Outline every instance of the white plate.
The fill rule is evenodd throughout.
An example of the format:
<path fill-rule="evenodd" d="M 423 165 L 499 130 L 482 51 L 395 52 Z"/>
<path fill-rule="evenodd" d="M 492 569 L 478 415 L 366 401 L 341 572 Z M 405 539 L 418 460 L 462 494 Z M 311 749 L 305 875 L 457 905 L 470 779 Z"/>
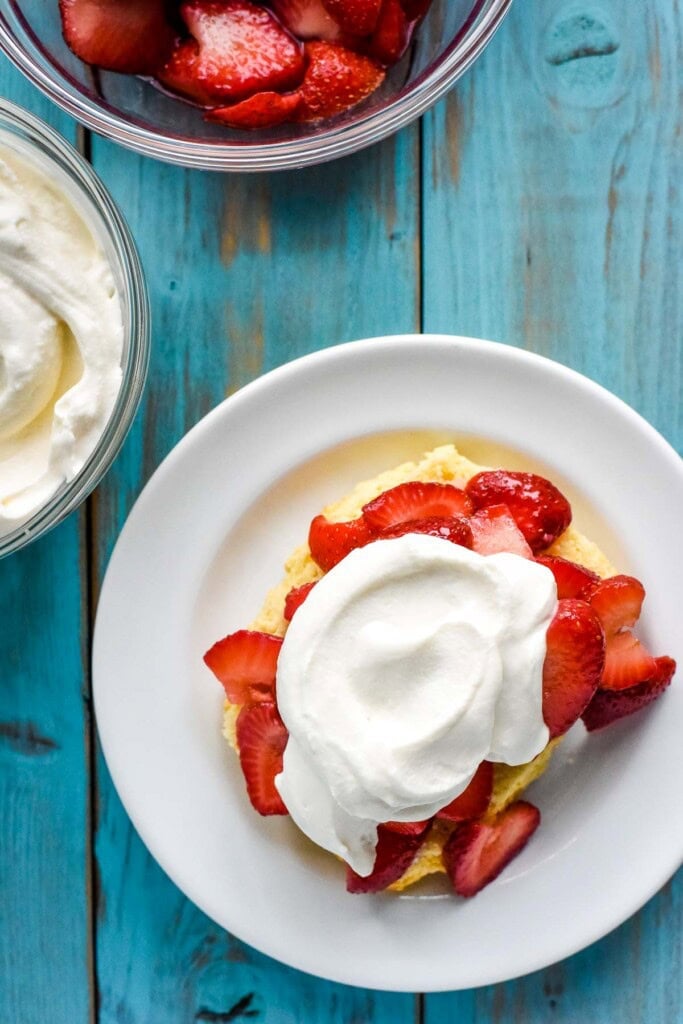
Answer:
<path fill-rule="evenodd" d="M 507 346 L 458 338 L 409 336 L 354 343 L 317 353 L 268 374 L 222 404 L 187 435 L 152 478 L 133 510 L 114 551 L 101 595 L 94 644 L 94 694 L 101 741 L 119 794 L 144 842 L 175 883 L 207 914 L 246 942 L 283 962 L 332 980 L 381 989 L 424 991 L 465 988 L 509 979 L 566 957 L 604 935 L 638 909 L 677 870 L 683 855 L 680 737 L 683 733 L 683 684 L 679 681 L 655 707 L 590 738 L 577 726 L 532 794 L 544 819 L 531 843 L 494 884 L 470 901 L 460 901 L 437 888 L 399 897 L 347 895 L 341 866 L 302 839 L 287 819 L 260 819 L 249 806 L 236 760 L 220 736 L 221 692 L 200 659 L 214 639 L 250 622 L 291 548 L 305 538 L 309 521 L 322 505 L 345 493 L 353 482 L 419 453 L 438 439 L 454 439 L 481 457 L 468 435 L 514 449 L 505 462 L 543 467 L 569 491 L 576 517 L 623 569 L 643 577 L 650 590 L 644 617 L 645 636 L 657 651 L 681 657 L 681 573 L 675 553 L 683 498 L 683 468 L 677 455 L 645 421 L 608 392 L 560 365 Z"/>

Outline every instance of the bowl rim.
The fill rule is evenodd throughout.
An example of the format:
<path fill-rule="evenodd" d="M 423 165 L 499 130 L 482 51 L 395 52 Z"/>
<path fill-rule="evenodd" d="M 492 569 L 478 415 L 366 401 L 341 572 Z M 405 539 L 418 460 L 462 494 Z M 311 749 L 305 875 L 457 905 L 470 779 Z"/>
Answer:
<path fill-rule="evenodd" d="M 412 87 L 400 94 L 380 111 L 370 112 L 351 124 L 334 127 L 311 137 L 267 144 L 252 144 L 223 142 L 200 143 L 183 139 L 170 139 L 165 135 L 137 125 L 70 89 L 60 76 L 50 74 L 34 62 L 17 40 L 4 14 L 0 11 L 0 49 L 31 82 L 54 102 L 89 128 L 139 153 L 180 166 L 225 171 L 256 172 L 299 168 L 324 162 L 356 152 L 389 136 L 419 117 L 445 94 L 460 76 L 467 71 L 488 44 L 508 12 L 513 0 L 480 0 L 480 11 L 473 3 L 474 21 L 461 39 L 451 44 L 439 62 Z"/>
<path fill-rule="evenodd" d="M 119 289 L 124 336 L 128 341 L 127 359 L 125 349 L 122 367 L 123 377 L 119 393 L 104 430 L 95 448 L 74 478 L 59 488 L 50 499 L 25 521 L 0 537 L 0 558 L 22 549 L 57 525 L 81 504 L 104 477 L 121 448 L 135 417 L 143 392 L 149 364 L 151 341 L 151 309 L 144 271 L 133 236 L 117 205 L 88 161 L 54 129 L 36 116 L 10 101 L 0 98 L 0 127 L 16 133 L 31 148 L 36 149 L 70 179 L 97 216 L 98 222 L 88 225 L 101 240 L 108 239 L 122 285 Z"/>

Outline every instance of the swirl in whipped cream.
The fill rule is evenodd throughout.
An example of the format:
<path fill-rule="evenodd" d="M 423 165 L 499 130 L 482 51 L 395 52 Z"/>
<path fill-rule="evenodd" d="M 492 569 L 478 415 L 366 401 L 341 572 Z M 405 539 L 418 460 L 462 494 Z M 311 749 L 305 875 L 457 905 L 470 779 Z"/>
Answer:
<path fill-rule="evenodd" d="M 373 868 L 378 824 L 385 821 L 415 821 L 429 818 L 466 789 L 482 759 L 514 765 L 529 761 L 546 747 L 549 735 L 542 713 L 542 673 L 546 650 L 546 632 L 557 606 L 556 582 L 547 568 L 511 553 L 483 556 L 438 538 L 408 534 L 397 539 L 376 542 L 353 552 L 319 582 L 291 622 L 280 653 L 277 675 L 277 704 L 290 734 L 282 771 L 275 782 L 294 821 L 317 844 L 344 858 L 359 874 L 368 875 Z"/>
<path fill-rule="evenodd" d="M 63 189 L 37 162 L 16 152 L 13 144 L 0 146 L 0 536 L 29 519 L 61 485 L 73 479 L 93 451 L 103 431 L 120 390 L 123 329 L 121 309 L 110 266 L 96 238 Z"/>

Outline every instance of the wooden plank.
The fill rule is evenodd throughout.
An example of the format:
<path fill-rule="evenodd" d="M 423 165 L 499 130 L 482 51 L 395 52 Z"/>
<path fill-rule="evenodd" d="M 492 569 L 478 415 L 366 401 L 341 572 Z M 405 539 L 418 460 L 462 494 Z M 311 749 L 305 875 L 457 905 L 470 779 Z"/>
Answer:
<path fill-rule="evenodd" d="M 538 0 L 514 5 L 509 18 L 477 67 L 426 120 L 424 153 L 425 279 L 425 328 L 489 337 L 552 356 L 600 381 L 642 412 L 676 446 L 683 448 L 680 396 L 682 358 L 681 263 L 683 211 L 680 190 L 683 156 L 679 130 L 682 16 L 676 0 L 648 0 L 626 5 L 615 0 Z M 683 876 L 679 875 L 642 912 L 607 939 L 568 962 L 515 983 L 476 992 L 427 998 L 425 1024 L 533 1024 L 538 1021 L 670 1024 L 683 1019 L 680 964 L 683 917 Z"/>
<path fill-rule="evenodd" d="M 187 429 L 226 394 L 265 370 L 303 353 L 350 338 L 414 328 L 418 322 L 417 224 L 418 168 L 417 132 L 412 132 L 338 165 L 268 177 L 219 176 L 180 171 L 136 157 L 95 139 L 92 158 L 124 210 L 139 241 L 149 278 L 155 318 L 153 359 L 144 408 L 124 451 L 96 499 L 97 572 L 99 576 L 129 507 L 155 466 Z M 413 997 L 376 995 L 321 982 L 284 967 L 236 941 L 205 918 L 166 879 L 133 832 L 100 761 L 98 769 L 99 818 L 96 847 L 99 870 L 97 958 L 101 1024 L 168 1024 L 215 1019 L 210 1014 L 223 1013 L 225 1020 L 257 1019 L 276 1024 L 300 1020 L 333 1024 L 355 1020 L 375 1024 L 413 1021 Z"/>
<path fill-rule="evenodd" d="M 86 1022 L 92 1008 L 89 980 L 89 948 L 90 920 L 87 883 L 89 873 L 88 814 L 88 705 L 84 701 L 84 666 L 87 655 L 87 612 L 85 587 L 80 583 L 85 517 L 77 514 L 29 549 L 0 561 L 0 807 L 0 936 L 0 1020 L 5 1024 L 44 1024 L 48 1021 Z M 76 126 L 40 96 L 2 57 L 0 61 L 0 94 L 42 116 L 73 141 Z"/>

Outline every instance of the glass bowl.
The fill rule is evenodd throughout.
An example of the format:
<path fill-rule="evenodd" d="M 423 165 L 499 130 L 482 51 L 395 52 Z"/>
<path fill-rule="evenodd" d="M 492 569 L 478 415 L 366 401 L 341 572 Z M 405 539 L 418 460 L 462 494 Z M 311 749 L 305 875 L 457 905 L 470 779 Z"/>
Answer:
<path fill-rule="evenodd" d="M 57 0 L 0 0 L 0 46 L 21 71 L 56 103 L 92 129 L 146 155 L 180 165 L 226 171 L 258 171 L 303 167 L 346 155 L 374 143 L 413 121 L 437 101 L 472 64 L 499 26 L 513 0 L 435 0 L 403 60 L 392 69 L 382 87 L 355 110 L 319 125 L 289 125 L 253 133 L 207 124 L 197 108 L 168 95 L 149 82 L 139 78 L 94 70 L 74 56 L 63 41 Z"/>
<path fill-rule="evenodd" d="M 148 295 L 142 268 L 132 236 L 122 216 L 106 190 L 87 162 L 61 136 L 38 119 L 12 103 L 0 99 L 0 142 L 13 147 L 21 157 L 34 163 L 64 191 L 95 235 L 109 261 L 120 297 L 124 331 L 122 357 L 122 383 L 117 399 L 104 431 L 90 457 L 72 480 L 62 485 L 43 506 L 9 533 L 0 534 L 0 558 L 18 550 L 47 532 L 80 505 L 106 473 L 118 452 L 132 423 L 142 394 L 149 361 L 150 339 L 150 315 Z"/>

